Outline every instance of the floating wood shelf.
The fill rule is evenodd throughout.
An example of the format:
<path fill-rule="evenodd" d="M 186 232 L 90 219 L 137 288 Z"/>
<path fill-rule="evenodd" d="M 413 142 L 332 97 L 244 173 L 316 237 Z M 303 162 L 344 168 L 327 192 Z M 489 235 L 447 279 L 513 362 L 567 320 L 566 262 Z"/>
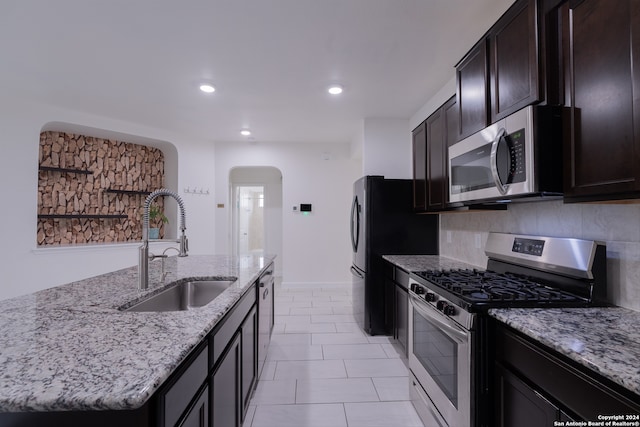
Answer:
<path fill-rule="evenodd" d="M 135 195 L 148 195 L 152 193 L 148 191 L 129 190 L 111 189 L 110 189 L 104 189 L 103 192 L 108 193 L 122 194 Z"/>
<path fill-rule="evenodd" d="M 93 171 L 77 169 L 67 168 L 54 167 L 46 166 L 39 166 L 39 170 L 42 171 L 47 171 L 60 172 L 69 173 L 82 174 L 91 175 L 94 173 Z"/>
<path fill-rule="evenodd" d="M 128 215 L 122 214 L 108 214 L 104 215 L 96 214 L 38 214 L 38 219 L 123 219 L 128 218 Z"/>

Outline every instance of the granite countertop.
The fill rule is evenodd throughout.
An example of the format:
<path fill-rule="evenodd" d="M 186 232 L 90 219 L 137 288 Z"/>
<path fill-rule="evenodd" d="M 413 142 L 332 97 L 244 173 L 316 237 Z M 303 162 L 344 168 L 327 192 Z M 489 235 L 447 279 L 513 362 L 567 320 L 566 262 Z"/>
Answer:
<path fill-rule="evenodd" d="M 640 313 L 620 307 L 594 307 L 590 308 L 540 309 L 490 309 L 490 315 L 515 329 L 609 379 L 635 393 L 640 395 Z"/>
<path fill-rule="evenodd" d="M 484 269 L 464 262 L 438 255 L 383 255 L 383 259 L 388 261 L 408 272 L 416 271 L 454 269 L 474 269 L 484 270 Z"/>
<path fill-rule="evenodd" d="M 149 290 L 137 291 L 137 266 L 0 302 L 0 412 L 135 409 L 141 407 L 184 359 L 249 288 L 274 257 L 253 255 L 244 257 L 214 255 L 208 256 L 169 257 L 166 261 L 167 277 L 162 282 L 159 261 L 150 262 Z M 197 278 L 211 279 L 237 276 L 237 281 L 206 306 L 185 311 L 167 312 L 125 312 L 118 309 L 130 306 L 147 296 L 158 292 L 176 282 Z"/>

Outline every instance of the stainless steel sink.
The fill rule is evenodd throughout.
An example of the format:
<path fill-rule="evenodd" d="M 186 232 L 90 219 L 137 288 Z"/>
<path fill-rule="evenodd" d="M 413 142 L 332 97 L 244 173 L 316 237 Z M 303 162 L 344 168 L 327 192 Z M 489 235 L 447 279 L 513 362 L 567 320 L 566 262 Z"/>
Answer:
<path fill-rule="evenodd" d="M 124 311 L 147 312 L 156 312 L 188 310 L 192 308 L 205 306 L 223 292 L 237 280 L 195 280 L 178 284 L 145 299 L 133 306 L 126 309 Z"/>

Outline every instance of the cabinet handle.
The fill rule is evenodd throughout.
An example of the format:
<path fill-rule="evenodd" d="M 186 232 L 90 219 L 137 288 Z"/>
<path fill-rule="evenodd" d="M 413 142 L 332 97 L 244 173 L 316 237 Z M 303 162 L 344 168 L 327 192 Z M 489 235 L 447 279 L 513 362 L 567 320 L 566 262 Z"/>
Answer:
<path fill-rule="evenodd" d="M 269 293 L 269 288 L 266 288 L 263 294 L 263 299 L 266 299 Z"/>

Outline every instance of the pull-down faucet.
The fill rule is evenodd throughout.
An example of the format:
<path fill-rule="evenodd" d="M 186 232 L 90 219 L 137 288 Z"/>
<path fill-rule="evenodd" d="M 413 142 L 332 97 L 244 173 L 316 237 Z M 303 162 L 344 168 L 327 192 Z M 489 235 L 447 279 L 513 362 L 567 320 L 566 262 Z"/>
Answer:
<path fill-rule="evenodd" d="M 149 239 L 148 237 L 150 204 L 159 196 L 172 196 L 176 201 L 180 209 L 180 227 L 181 235 L 177 241 L 180 244 L 178 257 L 186 257 L 188 250 L 188 241 L 185 234 L 186 226 L 186 215 L 183 201 L 178 194 L 170 190 L 162 188 L 152 192 L 145 200 L 143 211 L 142 244 L 139 249 L 138 282 L 138 289 L 143 290 L 148 288 L 149 249 Z"/>

